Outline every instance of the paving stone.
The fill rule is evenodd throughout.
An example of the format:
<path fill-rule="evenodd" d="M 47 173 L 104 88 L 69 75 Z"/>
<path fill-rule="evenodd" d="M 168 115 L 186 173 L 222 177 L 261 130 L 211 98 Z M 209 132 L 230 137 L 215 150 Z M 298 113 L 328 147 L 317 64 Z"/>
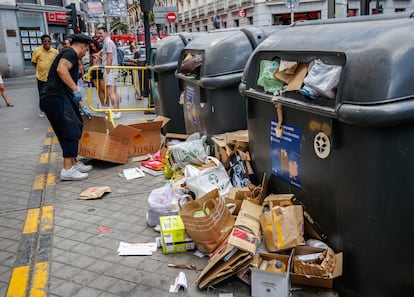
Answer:
<path fill-rule="evenodd" d="M 101 274 L 91 271 L 86 270 L 82 270 L 71 278 L 73 282 L 81 285 L 86 286 L 91 282 L 98 278 L 100 275 Z"/>
<path fill-rule="evenodd" d="M 137 285 L 136 283 L 130 282 L 123 280 L 118 280 L 116 283 L 108 288 L 107 291 L 111 293 L 116 294 L 119 296 L 124 296 L 133 290 Z"/>
<path fill-rule="evenodd" d="M 79 285 L 72 282 L 66 281 L 65 282 L 61 282 L 61 284 L 55 289 L 56 288 L 50 289 L 51 294 L 52 293 L 63 297 L 71 297 L 78 293 L 82 286 Z"/>
<path fill-rule="evenodd" d="M 111 286 L 115 284 L 118 280 L 119 279 L 114 278 L 104 275 L 100 275 L 98 278 L 93 281 L 89 283 L 89 287 L 95 288 L 97 289 L 104 290 L 104 291 Z"/>

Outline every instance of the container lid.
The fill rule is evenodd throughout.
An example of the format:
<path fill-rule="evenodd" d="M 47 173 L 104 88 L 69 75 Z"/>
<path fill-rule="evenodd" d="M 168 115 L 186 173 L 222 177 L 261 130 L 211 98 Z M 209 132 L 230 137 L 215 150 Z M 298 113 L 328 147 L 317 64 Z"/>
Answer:
<path fill-rule="evenodd" d="M 181 33 L 174 34 L 162 39 L 157 41 L 155 45 L 156 51 L 154 62 L 154 70 L 157 72 L 162 72 L 162 68 L 158 69 L 157 65 L 158 66 L 165 66 L 164 64 L 172 62 L 175 65 L 174 70 L 175 70 L 177 66 L 177 62 L 180 56 L 182 50 L 189 42 L 198 37 L 207 34 L 206 32 L 204 33 L 196 32 L 198 33 L 191 33 L 183 32 Z"/>
<path fill-rule="evenodd" d="M 238 72 L 242 72 L 249 57 L 255 47 L 259 44 L 268 36 L 270 32 L 273 33 L 281 29 L 278 27 L 270 27 L 264 30 L 263 28 L 251 26 L 211 31 L 202 38 L 198 38 L 190 42 L 184 49 L 183 59 L 187 53 L 192 53 L 202 58 L 203 62 L 200 73 L 200 77 L 216 76 L 225 74 L 229 74 Z"/>

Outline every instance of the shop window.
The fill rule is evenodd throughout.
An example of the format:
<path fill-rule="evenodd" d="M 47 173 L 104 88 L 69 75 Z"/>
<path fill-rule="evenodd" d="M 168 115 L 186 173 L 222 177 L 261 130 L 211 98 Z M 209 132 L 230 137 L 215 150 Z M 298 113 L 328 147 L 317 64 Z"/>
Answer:
<path fill-rule="evenodd" d="M 16 3 L 25 3 L 34 4 L 38 4 L 37 1 L 38 0 L 16 0 Z"/>
<path fill-rule="evenodd" d="M 60 7 L 63 6 L 62 0 L 45 0 L 45 5 L 60 6 Z"/>

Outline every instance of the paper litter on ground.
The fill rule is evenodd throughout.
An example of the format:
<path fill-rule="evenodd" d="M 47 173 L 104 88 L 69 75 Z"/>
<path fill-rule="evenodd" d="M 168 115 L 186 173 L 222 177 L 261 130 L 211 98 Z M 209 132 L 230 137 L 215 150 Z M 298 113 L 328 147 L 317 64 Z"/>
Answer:
<path fill-rule="evenodd" d="M 129 180 L 144 177 L 145 175 L 145 174 L 140 168 L 134 167 L 132 168 L 124 169 L 123 172 L 122 176 L 126 178 L 126 180 Z"/>
<path fill-rule="evenodd" d="M 83 200 L 94 199 L 102 198 L 102 196 L 106 193 L 111 192 L 111 188 L 109 186 L 105 186 L 103 187 L 91 187 L 81 192 L 78 196 L 78 198 Z"/>
<path fill-rule="evenodd" d="M 187 280 L 185 275 L 183 272 L 179 272 L 179 275 L 176 277 L 174 285 L 171 285 L 169 291 L 169 292 L 174 293 L 178 293 L 180 289 L 187 289 Z"/>
<path fill-rule="evenodd" d="M 131 243 L 123 242 L 121 241 L 117 251 L 119 256 L 138 255 L 150 255 L 157 250 L 157 245 L 155 242 L 147 243 Z"/>

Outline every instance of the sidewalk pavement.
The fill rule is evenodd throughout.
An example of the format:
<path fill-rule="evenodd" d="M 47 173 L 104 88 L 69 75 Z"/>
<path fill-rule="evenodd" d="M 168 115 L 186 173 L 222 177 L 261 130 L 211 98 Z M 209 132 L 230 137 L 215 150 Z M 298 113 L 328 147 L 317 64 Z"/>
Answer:
<path fill-rule="evenodd" d="M 165 184 L 166 180 L 163 176 L 154 177 L 149 175 L 128 181 L 119 175 L 123 170 L 138 165 L 130 162 L 124 165 L 118 165 L 96 160 L 83 160 L 94 166 L 86 181 L 60 181 L 59 176 L 62 163 L 61 151 L 46 118 L 38 118 L 38 98 L 33 76 L 19 79 L 6 80 L 5 85 L 11 99 L 16 106 L 12 108 L 0 108 L 0 204 L 0 296 L 24 296 L 28 293 L 38 293 L 42 296 L 100 296 L 218 296 L 222 293 L 231 293 L 235 296 L 250 296 L 250 287 L 237 278 L 228 279 L 210 291 L 198 290 L 195 281 L 200 272 L 170 268 L 166 264 L 190 264 L 202 269 L 207 262 L 207 257 L 199 259 L 190 252 L 166 255 L 159 249 L 150 256 L 117 256 L 117 250 L 120 242 L 153 242 L 159 234 L 146 224 L 147 199 L 151 190 Z M 109 186 L 112 191 L 101 199 L 91 200 L 78 200 L 77 196 L 82 191 L 93 186 Z M 169 293 L 169 288 L 180 271 L 186 274 L 189 290 L 175 294 Z M 315 290 L 297 291 L 292 296 L 337 296 L 333 293 Z M 145 117 L 142 112 L 125 114 L 120 121 L 137 119 Z"/>

